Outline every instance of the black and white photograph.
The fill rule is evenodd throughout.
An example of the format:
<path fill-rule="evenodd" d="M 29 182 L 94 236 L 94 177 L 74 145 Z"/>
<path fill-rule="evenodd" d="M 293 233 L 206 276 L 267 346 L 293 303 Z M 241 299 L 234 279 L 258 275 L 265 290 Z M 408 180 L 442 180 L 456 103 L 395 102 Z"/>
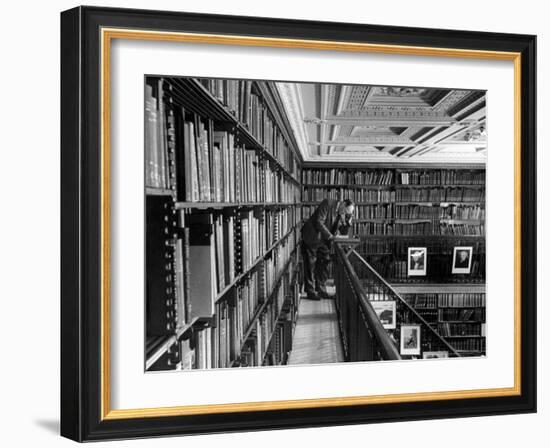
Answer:
<path fill-rule="evenodd" d="M 370 302 L 380 321 L 385 329 L 396 329 L 396 302 L 392 300 L 393 301 L 374 301 Z"/>
<path fill-rule="evenodd" d="M 455 247 L 453 254 L 453 263 L 452 274 L 470 274 L 471 266 L 473 247 Z"/>
<path fill-rule="evenodd" d="M 408 250 L 408 276 L 426 276 L 427 254 L 427 248 L 423 247 L 409 247 Z"/>
<path fill-rule="evenodd" d="M 407 356 L 410 355 L 421 355 L 421 329 L 420 325 L 402 325 L 400 328 L 400 353 Z"/>
<path fill-rule="evenodd" d="M 540 293 L 540 256 L 548 253 L 537 235 L 545 177 L 540 175 L 537 82 L 541 50 L 538 25 L 529 30 L 506 19 L 506 8 L 499 8 L 498 22 L 490 24 L 491 8 L 436 8 L 367 7 L 310 8 L 299 6 L 263 12 L 232 3 L 222 11 L 128 9 L 114 6 L 72 6 L 53 21 L 38 15 L 55 33 L 32 33 L 40 50 L 43 40 L 55 44 L 58 89 L 39 88 L 37 93 L 57 96 L 57 113 L 35 121 L 61 145 L 56 170 L 35 162 L 31 168 L 60 174 L 55 195 L 33 202 L 33 208 L 60 209 L 56 217 L 59 263 L 53 278 L 62 307 L 56 311 L 62 330 L 41 355 L 56 362 L 57 387 L 51 389 L 59 416 L 35 414 L 34 426 L 78 442 L 154 438 L 212 434 L 214 442 L 228 433 L 238 445 L 258 432 L 326 427 L 328 445 L 345 443 L 340 425 L 370 425 L 368 443 L 388 443 L 386 423 L 430 420 L 430 431 L 401 431 L 394 444 L 441 443 L 453 432 L 446 419 L 484 417 L 482 432 L 515 414 L 539 413 L 540 329 L 536 303 Z M 518 440 L 536 432 L 515 431 Z M 486 440 L 468 431 L 468 440 Z M 540 421 L 539 414 L 521 419 Z M 26 49 L 21 54 L 47 54 Z"/>
<path fill-rule="evenodd" d="M 145 371 L 224 369 L 240 367 L 266 367 L 409 359 L 421 354 L 420 335 L 425 353 L 448 353 L 448 358 L 485 356 L 485 338 L 478 332 L 485 321 L 485 170 L 487 153 L 486 91 L 400 85 L 342 84 L 157 75 L 144 77 L 145 186 Z"/>

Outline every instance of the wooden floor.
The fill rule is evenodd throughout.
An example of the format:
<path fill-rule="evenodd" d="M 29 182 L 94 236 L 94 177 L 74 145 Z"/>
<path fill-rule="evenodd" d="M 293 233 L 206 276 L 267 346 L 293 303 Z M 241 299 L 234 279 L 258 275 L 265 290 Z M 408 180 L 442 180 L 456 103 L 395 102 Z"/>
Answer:
<path fill-rule="evenodd" d="M 298 317 L 293 340 L 293 348 L 290 354 L 288 364 L 292 365 L 303 364 L 314 364 L 344 362 L 344 359 L 334 300 L 328 300 L 312 301 L 304 297 L 300 301 L 298 313 Z"/>

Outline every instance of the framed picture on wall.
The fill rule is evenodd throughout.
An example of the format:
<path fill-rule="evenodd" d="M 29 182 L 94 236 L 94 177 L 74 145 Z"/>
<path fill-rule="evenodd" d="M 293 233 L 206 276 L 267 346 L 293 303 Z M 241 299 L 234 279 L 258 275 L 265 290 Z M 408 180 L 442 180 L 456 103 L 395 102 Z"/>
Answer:
<path fill-rule="evenodd" d="M 452 274 L 470 274 L 471 271 L 473 247 L 454 247 L 453 254 Z"/>
<path fill-rule="evenodd" d="M 403 355 L 421 355 L 421 327 L 417 325 L 402 325 L 400 328 L 400 353 Z"/>
<path fill-rule="evenodd" d="M 372 301 L 370 302 L 380 321 L 385 329 L 396 329 L 396 301 Z"/>
<path fill-rule="evenodd" d="M 79 7 L 61 13 L 61 435 L 81 441 L 379 422 L 536 411 L 536 297 L 535 36 L 173 12 Z M 417 366 L 439 369 L 427 385 Z M 447 352 L 448 358 L 434 364 L 424 361 Z M 491 333 L 485 333 L 486 315 L 491 317 Z M 486 246 L 487 234 L 500 244 Z M 475 272 L 475 279 L 454 275 Z M 485 208 L 491 210 L 491 220 L 485 222 Z M 468 314 L 469 322 L 453 322 Z"/>
<path fill-rule="evenodd" d="M 408 247 L 408 256 L 407 260 L 408 270 L 408 276 L 425 276 L 427 268 L 427 247 Z"/>

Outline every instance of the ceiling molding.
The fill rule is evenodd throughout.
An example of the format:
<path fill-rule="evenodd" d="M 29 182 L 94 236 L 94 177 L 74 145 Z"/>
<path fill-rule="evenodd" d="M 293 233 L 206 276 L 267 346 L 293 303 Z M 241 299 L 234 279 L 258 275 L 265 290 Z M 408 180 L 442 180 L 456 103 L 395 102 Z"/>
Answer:
<path fill-rule="evenodd" d="M 276 83 L 304 161 L 343 161 L 373 163 L 385 162 L 404 163 L 414 160 L 424 163 L 483 163 L 486 157 L 487 143 L 485 124 L 486 116 L 485 92 L 469 90 L 357 85 L 322 84 L 315 86 L 297 83 Z"/>
<path fill-rule="evenodd" d="M 383 135 L 371 135 L 367 137 L 340 137 L 324 143 L 333 146 L 345 146 L 349 145 L 356 146 L 385 146 L 392 145 L 396 146 L 409 145 L 416 145 L 418 144 L 408 138 L 404 138 L 398 135 L 393 136 Z"/>
<path fill-rule="evenodd" d="M 330 92 L 331 86 L 325 84 L 321 84 L 320 101 L 320 116 L 322 121 L 329 114 L 329 108 L 331 103 Z M 323 121 L 319 130 L 321 144 L 319 148 L 319 154 L 322 155 L 326 149 L 322 143 L 326 140 L 327 133 L 328 131 L 327 126 Z M 327 148 L 327 152 L 330 152 L 330 148 Z"/>
<path fill-rule="evenodd" d="M 298 83 L 283 83 L 277 82 L 275 84 L 293 131 L 294 131 L 299 151 L 302 155 L 303 159 L 306 160 L 310 157 L 307 141 L 308 141 L 303 109 L 303 101 Z"/>

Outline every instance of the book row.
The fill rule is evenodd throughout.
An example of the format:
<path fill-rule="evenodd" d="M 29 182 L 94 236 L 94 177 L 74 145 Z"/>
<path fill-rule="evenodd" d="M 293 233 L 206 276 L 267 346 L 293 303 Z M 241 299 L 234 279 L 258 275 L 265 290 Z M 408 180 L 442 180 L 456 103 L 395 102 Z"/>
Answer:
<path fill-rule="evenodd" d="M 456 323 L 442 322 L 438 324 L 437 329 L 440 335 L 444 336 L 481 336 L 482 323 Z"/>
<path fill-rule="evenodd" d="M 246 148 L 233 133 L 217 128 L 214 122 L 175 104 L 162 87 L 166 85 L 164 79 L 150 79 L 146 85 L 145 100 L 145 185 L 149 187 L 176 190 L 178 200 L 188 202 L 235 202 L 298 201 L 300 194 L 298 186 L 274 166 L 269 158 L 261 151 Z M 283 166 L 291 165 L 292 170 L 296 171 L 296 163 L 294 154 L 284 141 L 279 132 L 276 141 L 284 142 L 264 148 L 270 154 Z"/>
<path fill-rule="evenodd" d="M 438 310 L 438 320 L 443 321 L 460 321 L 485 322 L 485 308 L 467 308 L 461 309 L 445 308 Z"/>
<path fill-rule="evenodd" d="M 259 218 L 251 211 L 238 213 L 237 216 L 221 214 L 217 215 L 208 213 L 185 215 L 185 226 L 177 231 L 178 237 L 166 240 L 166 244 L 159 247 L 158 257 L 148 256 L 149 266 L 154 263 L 166 270 L 148 278 L 149 334 L 165 334 L 187 325 L 193 318 L 211 316 L 214 312 L 214 304 L 229 285 L 232 285 L 237 277 L 247 272 L 256 263 L 261 262 L 259 269 L 268 288 L 273 282 L 283 260 L 296 244 L 296 236 L 294 212 L 286 209 L 262 211 Z M 265 298 L 265 290 L 259 290 L 263 294 L 255 294 L 254 298 Z M 260 260 L 265 255 L 267 260 Z"/>
<path fill-rule="evenodd" d="M 302 201 L 315 201 L 319 202 L 326 198 L 330 197 L 341 200 L 344 199 L 350 199 L 356 203 L 369 202 L 395 202 L 396 194 L 396 190 L 376 189 L 370 189 L 366 188 L 356 189 L 336 186 L 334 187 L 303 187 Z"/>
<path fill-rule="evenodd" d="M 302 171 L 302 182 L 305 184 L 345 184 L 368 185 L 392 185 L 394 177 L 394 170 L 366 170 L 356 169 L 352 170 L 338 169 L 309 169 Z"/>
<path fill-rule="evenodd" d="M 427 309 L 417 308 L 415 311 L 425 320 L 429 323 L 437 323 L 438 319 L 438 314 L 437 310 Z M 412 318 L 409 318 L 408 321 L 412 321 Z"/>
<path fill-rule="evenodd" d="M 211 94 L 233 114 L 241 121 L 246 121 L 246 116 L 245 115 L 249 113 L 249 108 L 245 99 L 245 95 L 249 95 L 247 82 L 242 80 L 213 79 L 211 78 L 198 78 L 198 80 Z"/>
<path fill-rule="evenodd" d="M 353 223 L 353 234 L 362 236 L 365 235 L 379 235 L 428 236 L 432 235 L 455 236 L 481 236 L 485 235 L 485 226 L 482 224 L 459 224 L 440 222 L 400 223 L 390 223 L 360 222 L 354 221 Z"/>
<path fill-rule="evenodd" d="M 484 353 L 486 349 L 486 342 L 484 337 L 479 338 L 474 338 L 454 339 L 448 342 L 458 351 L 467 352 L 480 352 Z"/>
<path fill-rule="evenodd" d="M 483 203 L 485 200 L 485 194 L 484 190 L 480 188 L 458 187 L 446 187 L 403 189 L 390 190 L 372 189 L 365 188 L 359 189 L 335 186 L 331 187 L 303 187 L 302 201 L 315 201 L 319 202 L 326 198 L 343 199 L 350 199 L 357 203 L 366 202 L 425 202 L 438 204 L 448 202 L 464 202 Z"/>
<path fill-rule="evenodd" d="M 255 313 L 261 304 L 256 302 L 253 308 L 250 303 L 250 298 L 257 291 L 246 288 L 236 290 L 234 294 L 234 301 L 224 301 L 220 303 L 217 315 L 218 323 L 215 338 L 216 347 L 215 356 L 217 367 L 230 367 L 240 356 L 243 349 L 247 350 L 245 336 L 250 335 L 253 329 L 256 336 L 255 347 L 265 350 L 265 342 L 273 332 L 275 323 L 283 304 L 285 296 L 282 287 L 278 286 L 272 294 L 269 302 L 264 306 L 261 314 L 256 317 Z M 258 353 L 257 359 L 261 359 L 260 353 Z M 257 287 L 253 284 L 252 288 Z"/>
<path fill-rule="evenodd" d="M 158 92 L 162 92 L 162 84 L 160 81 L 150 85 L 146 85 L 145 94 L 145 185 L 151 187 L 165 189 L 170 189 L 175 181 L 174 179 L 173 164 L 171 164 L 171 156 L 168 141 L 173 142 L 173 120 L 170 120 L 170 128 L 168 128 L 168 122 L 163 101 L 159 101 L 153 96 L 154 89 Z"/>
<path fill-rule="evenodd" d="M 287 328 L 285 346 L 281 345 L 282 334 L 276 335 L 280 328 L 288 325 L 282 312 L 286 305 L 296 307 L 297 291 L 291 280 L 292 266 L 288 259 L 285 265 L 279 270 L 278 279 L 273 285 L 269 293 L 265 293 L 264 272 L 261 268 L 257 269 L 236 288 L 229 293 L 227 299 L 216 304 L 214 317 L 215 324 L 195 328 L 181 344 L 180 369 L 199 369 L 222 368 L 235 366 L 262 365 L 269 347 L 275 359 L 281 362 L 286 358 L 290 342 Z M 270 344 L 277 339 L 278 344 Z"/>
<path fill-rule="evenodd" d="M 419 219 L 442 220 L 472 220 L 481 221 L 485 219 L 485 208 L 480 206 L 450 205 L 445 207 L 441 206 L 398 205 L 388 204 L 377 204 L 375 205 L 356 205 L 355 209 L 354 218 L 359 219 Z M 309 216 L 315 210 L 315 206 L 304 206 L 304 216 Z"/>
<path fill-rule="evenodd" d="M 485 185 L 485 171 L 478 170 L 474 171 L 466 170 L 436 170 L 422 171 L 416 170 L 414 171 L 399 171 L 397 174 L 397 183 L 405 185 L 429 185 L 438 184 L 449 185 L 456 184 L 479 185 Z"/>
<path fill-rule="evenodd" d="M 485 322 L 485 308 L 480 307 L 474 308 L 445 308 L 433 309 L 434 307 L 430 307 L 426 308 L 420 305 L 415 307 L 415 309 L 428 323 L 451 322 L 455 323 L 460 322 L 481 323 Z"/>
<path fill-rule="evenodd" d="M 444 169 L 416 170 L 406 171 L 387 169 L 343 169 L 333 168 L 331 169 L 311 169 L 303 170 L 302 175 L 302 180 L 304 184 L 338 184 L 343 185 L 347 184 L 358 185 L 389 185 L 393 184 L 404 185 L 485 185 L 485 170 L 464 170 Z"/>
<path fill-rule="evenodd" d="M 485 208 L 478 205 L 467 206 L 465 205 L 450 205 L 446 207 L 440 206 L 410 205 L 395 205 L 395 219 L 442 219 L 465 220 L 485 220 Z"/>
<path fill-rule="evenodd" d="M 282 210 L 255 210 L 241 211 L 236 215 L 192 214 L 187 217 L 187 224 L 191 230 L 192 235 L 197 237 L 204 236 L 203 244 L 213 247 L 214 251 L 211 259 L 216 261 L 215 271 L 212 275 L 217 281 L 211 295 L 217 296 L 223 289 L 234 281 L 235 277 L 247 272 L 262 257 L 282 239 L 281 246 L 286 248 L 286 238 L 293 242 L 296 237 L 292 231 L 296 225 L 296 214 L 294 210 L 284 209 Z M 206 240 L 206 235 L 210 235 L 210 241 Z"/>
<path fill-rule="evenodd" d="M 457 187 L 447 187 L 445 188 L 439 187 L 433 188 L 402 188 L 396 190 L 395 201 L 398 202 L 485 202 L 485 191 L 481 188 Z"/>
<path fill-rule="evenodd" d="M 395 250 L 395 244 L 393 240 L 387 239 L 376 239 L 369 238 L 365 239 L 361 239 L 361 242 L 357 249 L 359 253 L 365 256 L 377 255 L 382 254 L 393 254 Z"/>
<path fill-rule="evenodd" d="M 244 331 L 253 319 L 258 308 L 262 304 L 270 297 L 280 275 L 289 265 L 296 244 L 295 239 L 292 237 L 286 240 L 272 253 L 270 257 L 260 263 L 237 289 L 235 289 L 239 299 L 238 303 L 241 307 L 238 314 L 241 324 L 240 328 Z M 236 292 L 231 292 L 229 298 L 232 294 Z"/>
<path fill-rule="evenodd" d="M 283 208 L 281 209 L 268 209 L 263 214 L 263 219 L 265 220 L 265 224 L 267 244 L 267 248 L 269 248 L 287 234 L 291 229 L 299 223 L 300 217 L 298 210 L 295 208 Z"/>
<path fill-rule="evenodd" d="M 292 339 L 293 321 L 289 318 L 278 322 L 272 335 L 270 344 L 264 358 L 264 365 L 272 366 L 277 365 L 286 364 L 288 360 L 288 356 L 292 348 Z"/>
<path fill-rule="evenodd" d="M 214 330 L 210 325 L 202 328 L 197 328 L 189 338 L 184 339 L 179 342 L 179 348 L 180 352 L 179 357 L 180 362 L 176 366 L 177 370 L 192 369 L 208 369 L 213 367 L 213 360 L 212 356 L 213 348 L 213 338 Z"/>
<path fill-rule="evenodd" d="M 183 149 L 176 144 L 176 154 L 181 156 L 177 163 L 182 175 L 184 186 L 180 191 L 184 201 L 189 202 L 286 202 L 291 203 L 299 201 L 300 193 L 298 186 L 280 172 L 276 171 L 268 161 L 257 150 L 247 150 L 244 146 L 236 144 L 234 135 L 224 131 L 210 131 L 200 120 L 183 122 Z"/>
<path fill-rule="evenodd" d="M 240 231 L 237 235 L 237 244 L 241 253 L 236 255 L 240 261 L 237 271 L 240 274 L 249 270 L 259 257 L 265 253 L 267 248 L 266 233 L 264 223 L 254 210 L 240 212 L 241 218 L 240 223 Z"/>
<path fill-rule="evenodd" d="M 245 125 L 249 131 L 264 147 L 271 155 L 278 159 L 291 175 L 297 177 L 297 161 L 275 121 L 268 107 L 257 90 L 257 82 L 242 80 L 200 79 L 200 81 L 211 93 L 215 97 L 233 113 L 239 121 Z"/>
<path fill-rule="evenodd" d="M 408 294 L 404 295 L 405 300 L 412 306 L 415 308 L 434 308 L 438 307 L 442 308 L 455 307 L 461 308 L 480 307 L 485 307 L 485 293 L 423 293 L 419 294 Z M 474 315 L 472 314 L 462 314 L 462 311 L 469 313 L 470 310 L 455 310 L 455 311 L 468 320 Z M 439 310 L 445 313 L 441 316 L 445 316 L 448 318 L 440 320 L 455 320 L 453 319 L 449 319 L 453 314 L 447 314 L 450 310 Z M 460 320 L 464 319 L 456 319 Z"/>
<path fill-rule="evenodd" d="M 254 340 L 256 352 L 255 359 L 259 360 L 255 364 L 260 365 L 264 364 L 264 359 L 272 339 L 273 334 L 277 325 L 281 310 L 286 298 L 289 294 L 289 284 L 288 280 L 290 273 L 286 273 L 288 274 L 284 277 L 285 281 L 276 285 L 273 298 L 256 321 L 255 336 Z"/>
<path fill-rule="evenodd" d="M 458 307 L 462 308 L 467 307 L 485 307 L 486 303 L 486 297 L 484 293 L 440 293 L 439 296 L 439 301 L 438 303 L 439 307 Z"/>
<path fill-rule="evenodd" d="M 362 219 L 366 219 L 370 218 L 377 219 L 385 218 L 408 219 L 433 219 L 462 220 L 485 220 L 485 207 L 478 205 L 468 205 L 446 204 L 442 205 L 438 203 L 431 205 L 416 205 L 412 204 L 406 205 L 395 205 L 382 200 L 380 204 L 366 205 L 362 205 L 361 202 L 356 202 L 355 218 Z M 342 197 L 337 195 L 330 191 L 324 198 L 342 199 Z M 312 210 L 307 213 L 308 217 L 317 206 L 312 205 L 304 205 Z M 319 201 L 323 197 L 319 194 Z"/>
<path fill-rule="evenodd" d="M 389 204 L 381 204 L 377 205 L 357 205 L 355 208 L 354 219 L 390 219 L 394 218 L 394 209 L 393 205 Z"/>
<path fill-rule="evenodd" d="M 302 201 L 313 201 L 320 202 L 325 199 L 333 199 L 340 200 L 345 199 L 344 196 L 347 190 L 340 188 L 310 188 L 304 187 L 302 194 Z"/>

